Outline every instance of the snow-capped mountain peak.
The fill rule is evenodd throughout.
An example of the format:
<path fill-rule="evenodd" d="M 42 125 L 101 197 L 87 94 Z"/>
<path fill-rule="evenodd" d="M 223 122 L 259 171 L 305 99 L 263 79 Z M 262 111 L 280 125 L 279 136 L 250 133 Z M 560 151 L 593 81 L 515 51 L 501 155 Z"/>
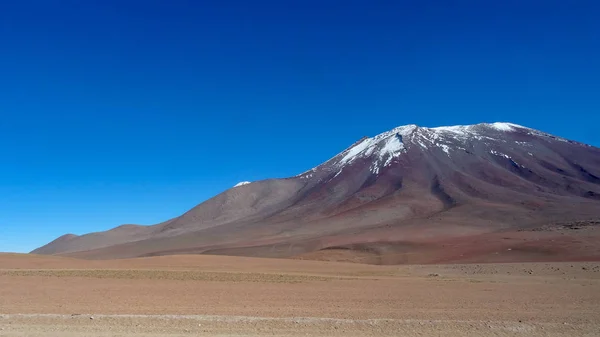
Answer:
<path fill-rule="evenodd" d="M 244 181 L 240 182 L 233 186 L 236 187 L 237 187 L 245 185 L 252 183 L 248 181 Z"/>
<path fill-rule="evenodd" d="M 382 169 L 391 165 L 412 148 L 416 147 L 424 151 L 442 151 L 449 157 L 453 151 L 470 151 L 477 147 L 485 147 L 485 152 L 490 152 L 497 143 L 506 142 L 507 133 L 517 132 L 523 135 L 565 141 L 565 139 L 555 137 L 545 133 L 516 124 L 504 122 L 497 122 L 493 123 L 483 123 L 471 125 L 463 125 L 432 127 L 421 127 L 413 124 L 400 126 L 372 137 L 365 137 L 323 164 L 316 167 L 299 175 L 302 178 L 311 178 L 319 168 L 323 169 L 328 172 L 335 171 L 338 176 L 346 166 L 351 165 L 360 160 L 369 159 L 371 172 L 378 175 Z"/>

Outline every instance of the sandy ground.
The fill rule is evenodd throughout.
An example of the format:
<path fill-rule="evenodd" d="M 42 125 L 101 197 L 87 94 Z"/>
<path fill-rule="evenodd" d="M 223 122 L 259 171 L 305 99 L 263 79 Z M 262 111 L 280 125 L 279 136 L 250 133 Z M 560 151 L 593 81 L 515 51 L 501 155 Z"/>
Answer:
<path fill-rule="evenodd" d="M 540 263 L 403 266 L 380 266 L 327 262 L 211 256 L 172 256 L 125 260 L 93 261 L 30 255 L 0 254 L 0 336 L 313 336 L 600 336 L 600 263 Z"/>

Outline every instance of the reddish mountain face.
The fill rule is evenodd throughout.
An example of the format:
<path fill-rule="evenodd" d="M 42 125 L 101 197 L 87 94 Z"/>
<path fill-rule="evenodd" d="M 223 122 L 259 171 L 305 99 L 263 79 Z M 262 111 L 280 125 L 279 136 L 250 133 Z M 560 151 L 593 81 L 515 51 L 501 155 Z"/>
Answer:
<path fill-rule="evenodd" d="M 371 138 L 364 138 L 326 162 L 295 177 L 242 183 L 202 203 L 181 216 L 153 226 L 126 225 L 105 232 L 76 236 L 64 236 L 34 251 L 39 254 L 55 254 L 89 258 L 117 258 L 156 255 L 194 253 L 345 260 L 372 263 L 402 263 L 600 259 L 600 155 L 600 149 L 509 123 L 494 123 L 463 126 L 428 128 L 411 125 L 399 127 Z"/>

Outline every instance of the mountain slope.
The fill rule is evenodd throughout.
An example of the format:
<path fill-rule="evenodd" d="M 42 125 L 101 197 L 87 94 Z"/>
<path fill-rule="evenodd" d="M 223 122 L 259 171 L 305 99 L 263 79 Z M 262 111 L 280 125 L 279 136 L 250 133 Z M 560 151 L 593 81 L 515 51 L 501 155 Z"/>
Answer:
<path fill-rule="evenodd" d="M 182 253 L 197 253 L 329 259 L 360 257 L 370 263 L 387 263 L 453 261 L 483 258 L 490 259 L 490 250 L 504 249 L 503 240 L 512 247 L 527 247 L 519 258 L 536 260 L 593 258 L 600 257 L 595 226 L 586 226 L 584 231 L 572 231 L 566 236 L 576 243 L 552 247 L 557 237 L 564 241 L 564 230 L 541 231 L 536 228 L 575 221 L 593 221 L 600 218 L 600 149 L 510 123 L 493 123 L 464 126 L 425 128 L 414 125 L 402 126 L 371 138 L 364 138 L 326 162 L 295 177 L 240 184 L 197 206 L 183 215 L 154 226 L 123 226 L 106 232 L 60 238 L 33 252 L 41 254 L 56 254 L 90 258 L 109 258 Z M 532 236 L 539 244 L 530 244 Z M 499 239 L 501 235 L 515 239 Z"/>

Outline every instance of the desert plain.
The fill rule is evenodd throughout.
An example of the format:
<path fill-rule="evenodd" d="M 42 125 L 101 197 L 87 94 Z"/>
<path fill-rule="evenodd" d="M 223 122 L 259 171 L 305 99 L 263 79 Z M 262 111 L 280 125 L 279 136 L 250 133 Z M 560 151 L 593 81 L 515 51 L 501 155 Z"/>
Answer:
<path fill-rule="evenodd" d="M 198 255 L 188 255 L 92 261 L 50 256 L 11 254 L 0 254 L 0 336 L 20 337 L 25 336 L 372 336 L 600 336 L 600 263 L 588 262 L 422 265 L 384 266 L 336 262 Z"/>

